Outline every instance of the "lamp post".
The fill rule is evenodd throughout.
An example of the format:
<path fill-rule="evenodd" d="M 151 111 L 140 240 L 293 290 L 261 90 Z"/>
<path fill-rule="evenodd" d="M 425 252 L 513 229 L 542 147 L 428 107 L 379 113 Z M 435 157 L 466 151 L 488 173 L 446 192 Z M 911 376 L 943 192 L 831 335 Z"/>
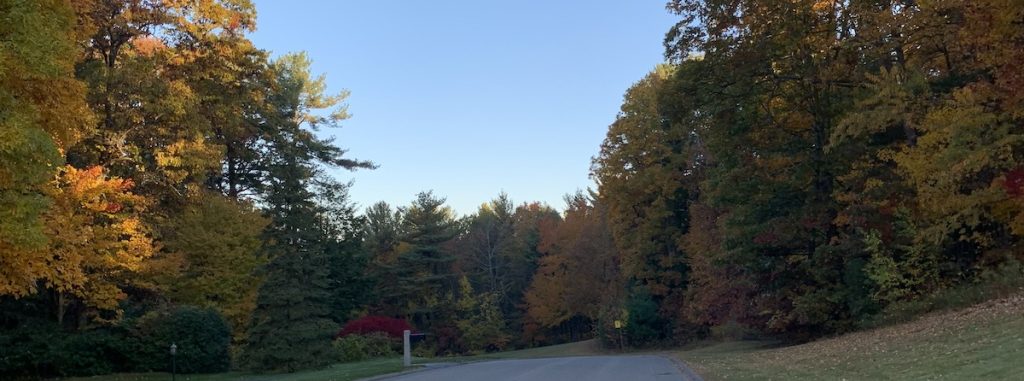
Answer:
<path fill-rule="evenodd" d="M 172 359 L 172 381 L 176 381 L 176 355 L 177 345 L 173 342 L 170 347 L 170 352 Z"/>

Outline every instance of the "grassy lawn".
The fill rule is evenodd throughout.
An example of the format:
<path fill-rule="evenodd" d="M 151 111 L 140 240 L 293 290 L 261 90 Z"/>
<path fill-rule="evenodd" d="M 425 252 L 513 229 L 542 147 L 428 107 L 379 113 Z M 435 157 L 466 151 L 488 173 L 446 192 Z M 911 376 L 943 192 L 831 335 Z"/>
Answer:
<path fill-rule="evenodd" d="M 533 358 L 556 357 L 582 356 L 608 354 L 600 346 L 596 339 L 577 342 L 511 351 L 481 354 L 476 356 L 456 357 L 450 358 L 456 360 L 467 360 L 472 361 L 494 359 L 516 359 Z M 446 358 L 440 358 L 437 360 L 443 360 Z"/>
<path fill-rule="evenodd" d="M 400 358 L 388 358 L 386 359 L 377 359 L 354 363 L 342 363 L 333 365 L 323 369 L 292 373 L 270 374 L 253 374 L 237 372 L 210 374 L 177 375 L 177 380 L 188 381 L 336 381 L 345 381 L 402 371 L 403 367 Z M 119 374 L 89 377 L 64 379 L 66 381 L 165 381 L 171 379 L 171 375 L 167 373 L 144 373 L 142 374 Z"/>
<path fill-rule="evenodd" d="M 1019 379 L 1024 372 L 1024 296 L 1016 296 L 957 311 L 931 314 L 909 323 L 859 332 L 796 346 L 774 347 L 768 342 L 729 342 L 678 352 L 678 356 L 708 380 L 881 380 L 948 379 L 953 380 L 986 379 L 996 380 Z"/>
<path fill-rule="evenodd" d="M 291 373 L 269 374 L 255 374 L 239 372 L 230 372 L 226 373 L 178 375 L 177 380 L 190 381 L 347 381 L 403 371 L 402 361 L 400 357 L 377 359 L 354 363 L 339 363 L 324 369 Z M 462 357 L 414 358 L 414 363 L 465 362 L 502 359 L 575 356 L 601 354 L 598 343 L 594 340 L 521 350 Z M 62 379 L 62 381 L 164 381 L 171 379 L 170 373 L 141 373 L 137 374 L 117 374 L 100 376 Z"/>

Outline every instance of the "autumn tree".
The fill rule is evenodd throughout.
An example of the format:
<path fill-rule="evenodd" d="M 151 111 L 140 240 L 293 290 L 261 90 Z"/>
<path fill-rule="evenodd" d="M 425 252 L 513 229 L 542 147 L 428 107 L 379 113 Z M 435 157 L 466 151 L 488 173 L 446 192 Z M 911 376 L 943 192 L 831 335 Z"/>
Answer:
<path fill-rule="evenodd" d="M 832 198 L 836 174 L 842 160 L 826 150 L 828 141 L 863 74 L 857 69 L 859 52 L 852 42 L 858 35 L 852 32 L 861 10 L 859 4 L 817 1 L 775 2 L 704 2 L 683 0 L 670 2 L 669 7 L 682 16 L 682 21 L 666 36 L 667 55 L 677 62 L 691 61 L 692 69 L 679 71 L 690 78 L 680 81 L 680 93 L 697 95 L 697 110 L 707 128 L 699 136 L 717 162 L 708 172 L 705 194 L 712 206 L 726 210 L 724 251 L 743 264 L 759 285 L 757 317 L 764 329 L 805 338 L 828 331 L 848 329 L 868 292 L 855 286 L 864 278 L 844 276 L 857 273 L 855 259 L 863 254 L 846 252 L 837 243 L 837 231 L 833 222 L 839 208 Z"/>
<path fill-rule="evenodd" d="M 0 295 L 26 296 L 36 292 L 36 280 L 47 277 L 61 261 L 49 253 L 44 215 L 52 203 L 58 173 L 63 165 L 63 152 L 91 130 L 92 116 L 85 103 L 85 86 L 74 77 L 78 30 L 76 26 L 74 9 L 61 1 L 40 1 L 36 2 L 4 1 L 0 6 L 0 120 L 0 264 Z"/>
<path fill-rule="evenodd" d="M 615 234 L 617 243 L 626 244 L 624 270 L 630 272 L 632 252 L 658 240 L 633 241 L 675 208 L 660 201 L 626 202 L 670 193 L 646 183 L 647 179 L 679 177 L 664 184 L 688 192 L 686 224 L 669 223 L 689 265 L 683 302 L 687 317 L 707 325 L 737 319 L 761 329 L 797 340 L 849 329 L 886 306 L 977 279 L 996 268 L 1019 260 L 1011 248 L 1018 244 L 1018 137 L 1011 127 L 1017 124 L 1019 65 L 1009 63 L 1016 56 L 1019 30 L 1010 22 L 1022 13 L 1021 6 L 1007 2 L 834 2 L 814 0 L 787 2 L 676 0 L 668 4 L 681 20 L 666 36 L 667 57 L 675 64 L 670 76 L 648 77 L 632 88 L 595 164 L 595 172 L 608 203 L 612 226 L 628 227 Z M 738 279 L 728 285 L 715 280 L 723 276 Z"/>
<path fill-rule="evenodd" d="M 457 325 L 467 346 L 472 350 L 479 351 L 492 351 L 504 349 L 510 340 L 510 336 L 507 332 L 506 325 L 506 320 L 502 315 L 498 302 L 498 294 L 492 291 L 479 293 L 475 292 L 468 278 L 464 276 L 459 279 L 459 299 L 457 303 L 457 307 L 460 317 Z"/>
<path fill-rule="evenodd" d="M 46 251 L 52 259 L 47 268 L 51 274 L 45 278 L 44 285 L 54 293 L 56 320 L 61 324 L 70 309 L 74 309 L 75 316 L 81 318 L 90 316 L 108 319 L 117 316 L 108 313 L 118 311 L 119 304 L 125 297 L 125 288 L 138 287 L 136 274 L 142 270 L 146 259 L 155 252 L 149 229 L 142 221 L 142 215 L 148 204 L 144 198 L 132 193 L 132 181 L 111 177 L 99 166 L 82 171 L 66 165 L 59 178 L 53 198 L 54 206 L 47 215 L 47 235 L 52 239 Z"/>
<path fill-rule="evenodd" d="M 227 88 L 241 82 L 251 87 L 266 87 L 269 82 L 254 83 L 251 73 L 263 73 L 268 65 L 264 55 L 251 46 L 241 33 L 251 29 L 255 11 L 251 4 L 226 1 L 196 3 L 111 0 L 111 1 L 71 2 L 77 14 L 81 51 L 77 56 L 76 74 L 89 87 L 85 99 L 97 118 L 95 127 L 78 143 L 66 149 L 67 162 L 77 168 L 101 167 L 111 175 L 131 181 L 133 193 L 148 200 L 147 212 L 141 220 L 156 241 L 178 238 L 174 226 L 185 210 L 204 203 L 203 184 L 220 169 L 224 142 L 216 140 L 213 125 L 242 124 L 237 119 L 246 114 L 237 103 L 246 103 L 251 110 L 264 102 L 248 92 L 245 97 L 230 97 Z M 163 303 L 165 295 L 173 293 L 175 301 L 200 302 L 171 289 L 189 283 L 175 281 L 197 273 L 175 274 L 181 271 L 196 271 L 211 264 L 195 253 L 159 249 L 173 247 L 181 241 L 160 246 L 142 266 L 131 290 L 132 295 L 150 305 Z M 233 62 L 217 66 L 196 57 Z M 236 108 L 210 106 L 229 100 Z M 215 252 L 241 260 L 239 253 Z M 232 50 L 225 48 L 230 44 L 249 48 Z M 221 88 L 210 89 L 209 82 L 221 83 Z M 233 320 L 244 319 L 235 310 Z M 220 296 L 227 299 L 237 299 L 240 295 Z M 233 120 L 217 119 L 232 114 Z M 206 242 L 208 249 L 218 242 Z"/>
<path fill-rule="evenodd" d="M 608 223 L 621 257 L 623 274 L 633 281 L 655 305 L 661 320 L 678 321 L 687 283 L 688 267 L 685 254 L 678 242 L 688 228 L 688 206 L 691 192 L 698 187 L 692 176 L 689 141 L 695 136 L 689 119 L 674 120 L 666 102 L 678 102 L 670 83 L 675 68 L 663 64 L 628 90 L 616 121 L 610 126 L 599 156 L 594 159 L 592 174 L 598 183 L 608 215 Z M 671 332 L 657 332 L 661 337 L 671 336 Z"/>
<path fill-rule="evenodd" d="M 180 263 L 183 267 L 180 271 L 171 273 L 173 279 L 160 280 L 169 286 L 166 295 L 175 303 L 214 308 L 224 316 L 231 326 L 236 342 L 244 339 L 252 311 L 255 307 L 256 292 L 262 280 L 257 271 L 267 262 L 266 254 L 261 249 L 262 243 L 261 234 L 269 222 L 251 205 L 231 200 L 217 194 L 209 193 L 197 199 L 196 203 L 187 207 L 170 225 L 171 234 L 165 237 L 165 250 L 182 256 Z"/>
<path fill-rule="evenodd" d="M 183 180 L 187 173 L 176 173 L 187 169 L 198 171 L 216 164 L 219 159 L 218 148 L 205 146 L 202 132 L 196 129 L 195 114 L 187 112 L 195 106 L 194 92 L 184 81 L 170 77 L 170 63 L 178 51 L 169 40 L 157 35 L 159 30 L 176 28 L 169 4 L 137 1 L 101 1 L 81 10 L 80 19 L 89 32 L 85 41 L 86 49 L 78 66 L 78 74 L 89 86 L 88 98 L 90 106 L 98 116 L 97 128 L 79 144 L 68 151 L 68 163 L 80 167 L 103 166 L 116 175 L 133 180 L 141 194 L 163 201 L 167 197 L 184 198 Z"/>
<path fill-rule="evenodd" d="M 571 340 L 576 340 L 592 333 L 593 324 L 598 320 L 602 305 L 619 304 L 622 293 L 616 250 L 607 226 L 605 213 L 596 194 L 587 195 L 578 193 L 566 196 L 567 207 L 564 220 L 557 224 L 541 230 L 541 242 L 539 248 L 544 255 L 539 259 L 539 267 L 525 296 L 528 319 Z"/>
<path fill-rule="evenodd" d="M 270 348 L 289 347 L 314 354 L 280 351 L 286 361 L 260 361 L 260 353 L 246 353 L 257 362 L 295 368 L 321 361 L 333 326 L 366 301 L 359 228 L 346 192 L 349 185 L 326 177 L 321 167 L 370 168 L 373 164 L 344 157 L 344 150 L 316 134 L 316 129 L 333 126 L 346 117 L 343 93 L 327 94 L 325 78 L 310 75 L 308 57 L 288 54 L 273 62 L 245 36 L 255 26 L 255 9 L 251 2 L 230 0 L 200 1 L 101 0 L 97 1 L 0 1 L 0 282 L 0 303 L 4 304 L 3 329 L 52 328 L 55 321 L 69 340 L 88 344 L 102 336 L 106 345 L 128 348 L 124 331 L 109 337 L 103 335 L 179 304 L 207 306 L 231 320 L 237 344 L 245 338 L 253 310 L 260 301 L 252 329 L 253 338 Z M 265 323 L 292 299 L 300 302 L 304 316 L 296 316 L 299 344 L 274 342 Z M 291 282 L 307 273 L 315 287 Z M 54 348 L 47 336 L 32 334 L 31 338 Z M 90 369 L 114 369 L 107 364 L 87 364 Z M 256 293 L 264 277 L 270 285 Z"/>
<path fill-rule="evenodd" d="M 537 202 L 520 204 L 513 214 L 513 225 L 514 249 L 508 259 L 508 267 L 504 270 L 506 282 L 506 295 L 499 303 L 503 315 L 511 332 L 522 334 L 516 339 L 522 339 L 526 330 L 527 320 L 527 306 L 525 298 L 526 293 L 531 284 L 539 266 L 539 262 L 543 254 L 540 250 L 542 236 L 541 232 L 554 228 L 562 218 L 559 212 L 547 205 Z M 526 343 L 517 341 L 515 345 L 525 345 Z"/>
<path fill-rule="evenodd" d="M 906 81 L 908 90 L 919 89 L 917 103 L 928 106 L 908 115 L 909 125 L 919 136 L 912 147 L 892 149 L 892 157 L 914 188 L 920 220 L 912 225 L 917 233 L 910 261 L 922 257 L 921 252 L 934 255 L 926 258 L 939 263 L 929 269 L 939 277 L 931 284 L 915 287 L 910 291 L 928 290 L 972 280 L 982 272 L 1009 262 L 1018 262 L 1022 259 L 1018 247 L 1021 237 L 1020 179 L 1023 141 L 1018 127 L 1022 124 L 1020 81 L 1022 70 L 1019 64 L 1021 32 L 1017 21 L 1024 12 L 1024 6 L 1015 2 L 986 1 L 920 5 L 914 20 L 923 24 L 914 36 L 932 34 L 941 21 L 955 17 L 956 23 L 942 30 L 943 36 L 956 42 L 942 41 L 938 48 L 928 46 L 908 50 L 907 59 L 911 78 L 924 76 L 926 80 Z"/>

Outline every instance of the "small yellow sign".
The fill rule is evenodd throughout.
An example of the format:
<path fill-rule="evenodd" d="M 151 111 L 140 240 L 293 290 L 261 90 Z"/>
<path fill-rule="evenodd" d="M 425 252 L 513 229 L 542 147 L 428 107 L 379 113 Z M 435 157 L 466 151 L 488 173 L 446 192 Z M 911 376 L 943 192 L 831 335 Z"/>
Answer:
<path fill-rule="evenodd" d="M 622 321 L 619 320 L 615 320 L 614 323 L 614 327 L 617 329 L 621 329 L 623 325 Z"/>

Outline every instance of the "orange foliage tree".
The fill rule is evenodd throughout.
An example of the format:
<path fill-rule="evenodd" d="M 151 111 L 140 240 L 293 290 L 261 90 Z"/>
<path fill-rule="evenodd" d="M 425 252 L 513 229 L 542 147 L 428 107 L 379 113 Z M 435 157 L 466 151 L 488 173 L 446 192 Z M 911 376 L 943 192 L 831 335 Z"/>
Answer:
<path fill-rule="evenodd" d="M 545 222 L 540 225 L 540 244 L 538 248 L 543 255 L 539 260 L 539 267 L 525 296 L 528 320 L 546 329 L 552 329 L 563 325 L 571 337 L 589 333 L 588 329 L 598 320 L 603 306 L 614 303 L 620 292 L 617 254 L 608 229 L 605 212 L 598 202 L 595 194 L 588 196 L 578 193 L 567 197 L 568 204 L 564 220 L 560 223 Z"/>

